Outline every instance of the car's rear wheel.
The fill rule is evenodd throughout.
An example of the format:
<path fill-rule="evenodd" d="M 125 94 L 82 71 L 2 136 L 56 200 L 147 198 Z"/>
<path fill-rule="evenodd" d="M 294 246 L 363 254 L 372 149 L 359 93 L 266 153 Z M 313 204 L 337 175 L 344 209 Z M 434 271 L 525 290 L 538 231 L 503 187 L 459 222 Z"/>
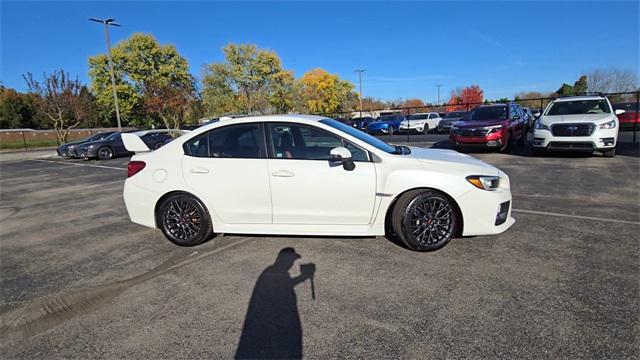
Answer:
<path fill-rule="evenodd" d="M 113 151 L 111 148 L 107 147 L 102 147 L 98 149 L 97 154 L 98 159 L 103 160 L 107 160 L 113 158 Z"/>
<path fill-rule="evenodd" d="M 186 194 L 176 194 L 168 197 L 161 203 L 158 212 L 159 219 L 158 224 L 165 237 L 176 245 L 183 246 L 193 246 L 198 245 L 209 239 L 213 234 L 210 216 L 208 212 L 201 202 L 196 198 Z"/>
<path fill-rule="evenodd" d="M 426 189 L 420 189 L 407 192 L 400 197 L 393 210 L 392 217 L 392 226 L 394 231 L 408 248 L 415 251 L 433 251 L 445 246 L 453 237 L 456 233 L 460 222 L 460 216 L 454 203 L 449 197 L 438 191 Z"/>

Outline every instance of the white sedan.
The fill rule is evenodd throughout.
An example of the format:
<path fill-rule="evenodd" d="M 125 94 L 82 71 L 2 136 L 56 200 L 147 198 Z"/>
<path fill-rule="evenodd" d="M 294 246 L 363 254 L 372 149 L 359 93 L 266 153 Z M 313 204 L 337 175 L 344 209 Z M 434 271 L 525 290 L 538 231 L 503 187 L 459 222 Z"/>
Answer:
<path fill-rule="evenodd" d="M 159 228 L 170 241 L 181 246 L 197 245 L 220 233 L 299 235 L 367 236 L 385 235 L 398 237 L 411 249 L 419 251 L 436 250 L 456 236 L 484 235 L 502 233 L 516 221 L 511 216 L 511 195 L 509 177 L 498 169 L 470 156 L 453 151 L 390 145 L 363 132 L 328 118 L 302 115 L 277 115 L 224 120 L 203 126 L 153 152 L 134 134 L 122 134 L 127 150 L 136 152 L 128 166 L 128 176 L 124 188 L 124 201 L 132 222 L 153 228 Z"/>
<path fill-rule="evenodd" d="M 426 133 L 432 130 L 437 129 L 439 124 L 442 119 L 438 112 L 431 112 L 429 113 L 418 113 L 408 116 L 407 119 L 401 122 L 399 128 L 400 132 L 409 132 L 414 131 L 420 133 Z"/>

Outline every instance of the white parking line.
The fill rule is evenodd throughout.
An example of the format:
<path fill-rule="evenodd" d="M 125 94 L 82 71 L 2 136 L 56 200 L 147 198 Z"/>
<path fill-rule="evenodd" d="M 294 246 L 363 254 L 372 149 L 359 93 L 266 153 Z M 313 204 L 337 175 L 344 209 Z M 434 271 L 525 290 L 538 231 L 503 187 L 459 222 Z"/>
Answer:
<path fill-rule="evenodd" d="M 73 163 L 57 161 L 48 160 L 40 159 L 33 159 L 30 161 L 37 161 L 55 164 L 69 165 L 78 166 L 92 167 L 109 169 L 124 170 L 128 170 L 126 168 L 111 166 L 102 165 L 86 164 Z"/>
<path fill-rule="evenodd" d="M 512 212 L 526 213 L 531 214 L 548 216 L 563 217 L 590 220 L 627 224 L 640 225 L 640 222 L 624 220 L 605 218 L 592 217 L 590 216 L 572 215 L 559 213 L 538 211 L 530 210 L 516 209 L 512 209 Z"/>

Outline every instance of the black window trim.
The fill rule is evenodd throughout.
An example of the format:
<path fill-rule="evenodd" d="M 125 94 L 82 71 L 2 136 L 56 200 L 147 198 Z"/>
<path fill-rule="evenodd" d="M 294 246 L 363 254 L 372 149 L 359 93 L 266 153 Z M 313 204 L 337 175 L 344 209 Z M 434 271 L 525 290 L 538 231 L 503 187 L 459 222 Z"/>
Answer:
<path fill-rule="evenodd" d="M 306 159 L 284 158 L 279 158 L 275 157 L 275 151 L 271 134 L 270 127 L 274 125 L 293 125 L 310 128 L 323 132 L 329 133 L 329 134 L 339 138 L 344 148 L 346 143 L 347 143 L 363 151 L 367 157 L 367 161 L 357 160 L 354 159 L 354 162 L 373 162 L 373 156 L 369 151 L 337 134 L 317 126 L 295 122 L 269 121 L 271 122 L 264 122 L 263 125 L 264 134 L 266 138 L 265 144 L 267 147 L 267 159 L 284 160 L 309 161 L 320 161 L 327 162 L 327 159 Z"/>
<path fill-rule="evenodd" d="M 263 121 L 255 121 L 251 122 L 247 122 L 228 124 L 211 129 L 196 136 L 189 139 L 183 143 L 183 151 L 184 155 L 196 158 L 225 159 L 267 159 L 268 157 L 265 130 L 265 126 Z M 209 137 L 210 133 L 216 131 L 226 128 L 234 126 L 242 126 L 250 125 L 257 124 L 262 135 L 262 143 L 258 145 L 261 146 L 261 157 L 215 157 L 211 156 L 210 149 L 209 139 L 207 139 L 207 156 L 198 156 L 189 154 L 188 149 L 188 144 L 200 138 L 205 137 Z"/>

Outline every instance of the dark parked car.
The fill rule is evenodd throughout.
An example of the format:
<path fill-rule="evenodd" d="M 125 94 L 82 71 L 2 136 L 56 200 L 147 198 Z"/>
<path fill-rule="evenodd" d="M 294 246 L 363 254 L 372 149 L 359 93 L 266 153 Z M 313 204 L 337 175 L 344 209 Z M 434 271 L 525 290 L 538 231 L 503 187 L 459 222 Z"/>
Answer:
<path fill-rule="evenodd" d="M 368 124 L 374 121 L 374 118 L 370 117 L 357 117 L 352 119 L 353 123 L 353 127 L 354 127 L 360 130 L 366 131 Z"/>
<path fill-rule="evenodd" d="M 351 119 L 341 118 L 334 119 L 348 126 L 353 126 L 354 124 L 354 123 Z"/>
<path fill-rule="evenodd" d="M 383 134 L 392 135 L 399 131 L 400 123 L 407 118 L 403 115 L 383 115 L 374 121 L 368 124 L 367 128 L 367 132 L 371 134 Z"/>
<path fill-rule="evenodd" d="M 526 138 L 526 122 L 523 109 L 516 103 L 503 104 L 487 105 L 478 107 L 472 111 L 463 119 L 453 124 L 450 134 L 450 141 L 452 148 L 459 150 L 463 147 L 470 146 L 475 146 L 493 148 L 498 149 L 503 152 L 508 152 L 512 144 L 517 141 L 522 146 Z"/>
<path fill-rule="evenodd" d="M 628 102 L 626 103 L 618 103 L 612 105 L 615 110 L 625 110 L 625 112 L 621 114 L 617 115 L 620 125 L 620 130 L 629 130 L 640 129 L 640 114 L 636 110 L 637 102 Z"/>
<path fill-rule="evenodd" d="M 134 154 L 126 150 L 121 137 L 122 132 L 116 132 L 106 138 L 101 140 L 85 143 L 75 149 L 77 156 L 86 159 L 91 159 L 96 158 L 102 160 L 110 159 L 116 157 L 133 155 Z M 172 137 L 170 130 L 146 130 L 142 131 L 126 131 L 132 132 L 139 136 L 150 149 L 157 149 L 164 145 L 166 140 Z"/>
<path fill-rule="evenodd" d="M 437 130 L 440 133 L 449 133 L 451 128 L 452 124 L 460 120 L 468 113 L 464 111 L 453 111 L 445 114 L 440 122 L 439 122 Z"/>
<path fill-rule="evenodd" d="M 110 132 L 106 132 L 95 134 L 87 138 L 66 143 L 59 146 L 57 150 L 58 155 L 66 157 L 75 157 L 74 150 L 75 148 L 85 143 L 98 140 L 101 140 L 109 136 L 115 132 L 111 131 Z"/>

